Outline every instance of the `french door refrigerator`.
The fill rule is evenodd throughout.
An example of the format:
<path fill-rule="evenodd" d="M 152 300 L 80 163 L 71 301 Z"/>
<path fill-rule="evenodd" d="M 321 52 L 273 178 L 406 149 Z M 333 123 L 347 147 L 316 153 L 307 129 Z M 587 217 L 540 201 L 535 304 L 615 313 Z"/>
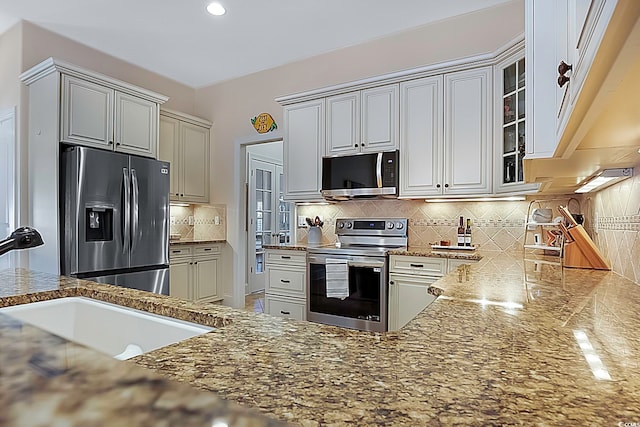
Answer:
<path fill-rule="evenodd" d="M 79 278 L 169 295 L 169 163 L 91 148 L 73 146 L 65 148 L 61 156 L 61 189 L 60 193 L 62 246 L 61 251 L 61 270 L 63 274 Z"/>

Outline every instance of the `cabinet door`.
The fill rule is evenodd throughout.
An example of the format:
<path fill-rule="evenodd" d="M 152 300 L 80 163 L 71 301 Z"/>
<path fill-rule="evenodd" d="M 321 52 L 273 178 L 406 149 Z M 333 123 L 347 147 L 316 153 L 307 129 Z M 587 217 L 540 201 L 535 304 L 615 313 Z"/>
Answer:
<path fill-rule="evenodd" d="M 398 124 L 399 120 L 398 107 L 398 98 L 399 84 L 394 84 L 365 90 L 361 91 L 361 129 L 362 135 L 360 148 L 364 152 L 386 151 L 393 150 L 398 148 Z"/>
<path fill-rule="evenodd" d="M 304 201 L 323 200 L 320 193 L 321 187 L 321 165 L 325 133 L 324 114 L 324 99 L 284 106 L 284 160 L 285 196 L 287 200 L 298 201 Z"/>
<path fill-rule="evenodd" d="M 180 167 L 181 153 L 179 141 L 180 135 L 179 130 L 180 124 L 179 120 L 161 115 L 160 117 L 159 146 L 158 159 L 170 163 L 170 200 L 179 200 L 180 190 L 179 184 L 182 180 L 181 178 L 182 168 Z"/>
<path fill-rule="evenodd" d="M 210 301 L 218 299 L 218 262 L 219 260 L 216 256 L 215 258 L 201 259 L 196 259 L 194 262 L 196 279 L 195 280 L 195 301 Z"/>
<path fill-rule="evenodd" d="M 62 83 L 62 106 L 61 119 L 62 123 L 61 134 L 61 141 L 76 144 L 101 148 L 111 147 L 113 143 L 113 113 L 114 91 L 98 84 L 68 76 L 63 76 Z"/>
<path fill-rule="evenodd" d="M 489 141 L 492 134 L 492 107 L 490 87 L 492 68 L 488 67 L 474 69 L 445 75 L 445 139 L 444 162 L 444 194 L 459 195 L 478 194 L 491 194 L 491 183 L 492 161 L 490 156 Z"/>
<path fill-rule="evenodd" d="M 402 275 L 390 274 L 390 284 L 396 287 L 396 294 L 395 299 L 397 300 L 395 322 L 395 326 L 398 330 L 413 319 L 423 310 L 437 298 L 435 296 L 427 293 L 428 287 L 435 279 Z"/>
<path fill-rule="evenodd" d="M 158 137 L 157 133 L 158 123 L 158 105 L 154 102 L 150 101 L 120 92 L 116 92 L 115 97 L 116 101 L 115 118 L 115 142 L 117 151 L 144 156 L 156 158 L 157 154 Z"/>
<path fill-rule="evenodd" d="M 443 76 L 435 76 L 401 83 L 400 92 L 400 197 L 419 197 L 442 194 L 442 187 L 443 125 Z"/>
<path fill-rule="evenodd" d="M 183 180 L 180 193 L 183 201 L 199 203 L 207 203 L 209 200 L 209 174 L 210 154 L 209 129 L 185 122 L 181 122 L 180 130 L 182 149 L 181 157 L 182 161 L 182 174 Z"/>
<path fill-rule="evenodd" d="M 186 260 L 178 261 L 179 262 L 172 261 L 170 265 L 170 277 L 169 292 L 171 296 L 187 300 L 192 300 L 192 287 L 190 273 L 190 261 Z"/>
<path fill-rule="evenodd" d="M 333 96 L 326 99 L 327 116 L 326 145 L 326 155 L 354 154 L 360 151 L 360 91 L 351 93 Z"/>

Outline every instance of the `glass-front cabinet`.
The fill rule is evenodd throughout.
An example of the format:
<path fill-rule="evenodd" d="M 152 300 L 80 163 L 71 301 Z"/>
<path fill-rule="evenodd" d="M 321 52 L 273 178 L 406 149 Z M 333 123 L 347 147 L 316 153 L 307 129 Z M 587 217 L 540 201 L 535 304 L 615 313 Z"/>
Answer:
<path fill-rule="evenodd" d="M 525 184 L 524 179 L 523 160 L 526 150 L 527 143 L 525 130 L 526 114 L 526 83 L 524 49 L 500 62 L 494 69 L 496 97 L 496 107 L 495 116 L 496 120 L 495 139 L 495 188 L 498 193 L 520 193 L 537 190 L 537 184 Z"/>

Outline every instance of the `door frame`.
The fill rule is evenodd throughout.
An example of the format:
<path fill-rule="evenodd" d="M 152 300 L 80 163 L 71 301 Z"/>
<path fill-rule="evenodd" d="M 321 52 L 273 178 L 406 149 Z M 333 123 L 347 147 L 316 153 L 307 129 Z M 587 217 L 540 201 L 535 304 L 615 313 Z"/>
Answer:
<path fill-rule="evenodd" d="M 232 205 L 227 214 L 228 222 L 228 242 L 233 249 L 233 286 L 231 298 L 231 306 L 235 308 L 244 308 L 245 292 L 247 285 L 247 237 L 248 229 L 247 225 L 246 198 L 245 194 L 246 188 L 246 170 L 247 146 L 262 143 L 283 141 L 283 132 L 278 130 L 269 133 L 236 139 L 234 143 L 233 182 L 235 196 Z M 291 218 L 296 218 L 294 211 Z M 296 236 L 292 236 L 293 242 Z"/>
<path fill-rule="evenodd" d="M 12 138 L 8 141 L 7 154 L 7 159 L 9 159 L 9 166 L 6 172 L 10 181 L 7 190 L 7 201 L 6 210 L 8 225 L 8 229 L 9 233 L 16 228 L 16 221 L 19 205 L 16 196 L 18 195 L 17 188 L 18 181 L 17 168 L 17 150 L 18 134 L 17 111 L 17 107 L 13 107 L 8 109 L 0 110 L 0 123 L 8 121 L 12 129 Z M 15 268 L 18 264 L 18 256 L 15 251 L 4 255 L 8 258 L 9 268 Z M 0 240 L 9 236 L 0 235 Z"/>

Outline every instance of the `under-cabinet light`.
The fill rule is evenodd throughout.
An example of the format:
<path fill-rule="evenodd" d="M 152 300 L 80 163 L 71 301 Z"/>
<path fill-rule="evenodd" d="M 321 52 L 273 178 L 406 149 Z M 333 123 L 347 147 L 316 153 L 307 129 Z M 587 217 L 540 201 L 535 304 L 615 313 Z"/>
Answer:
<path fill-rule="evenodd" d="M 189 205 L 190 204 L 184 203 L 177 203 L 171 202 L 170 205 L 172 207 L 188 207 Z"/>
<path fill-rule="evenodd" d="M 506 201 L 523 201 L 527 199 L 523 196 L 511 196 L 507 197 L 485 197 L 471 198 L 473 197 L 465 198 L 452 198 L 442 199 L 438 198 L 434 199 L 425 199 L 425 202 L 430 203 L 456 202 L 483 202 Z"/>
<path fill-rule="evenodd" d="M 605 169 L 601 172 L 591 178 L 574 192 L 577 193 L 586 193 L 594 190 L 614 183 L 614 181 L 618 181 L 633 176 L 633 168 L 616 168 L 612 169 Z"/>

